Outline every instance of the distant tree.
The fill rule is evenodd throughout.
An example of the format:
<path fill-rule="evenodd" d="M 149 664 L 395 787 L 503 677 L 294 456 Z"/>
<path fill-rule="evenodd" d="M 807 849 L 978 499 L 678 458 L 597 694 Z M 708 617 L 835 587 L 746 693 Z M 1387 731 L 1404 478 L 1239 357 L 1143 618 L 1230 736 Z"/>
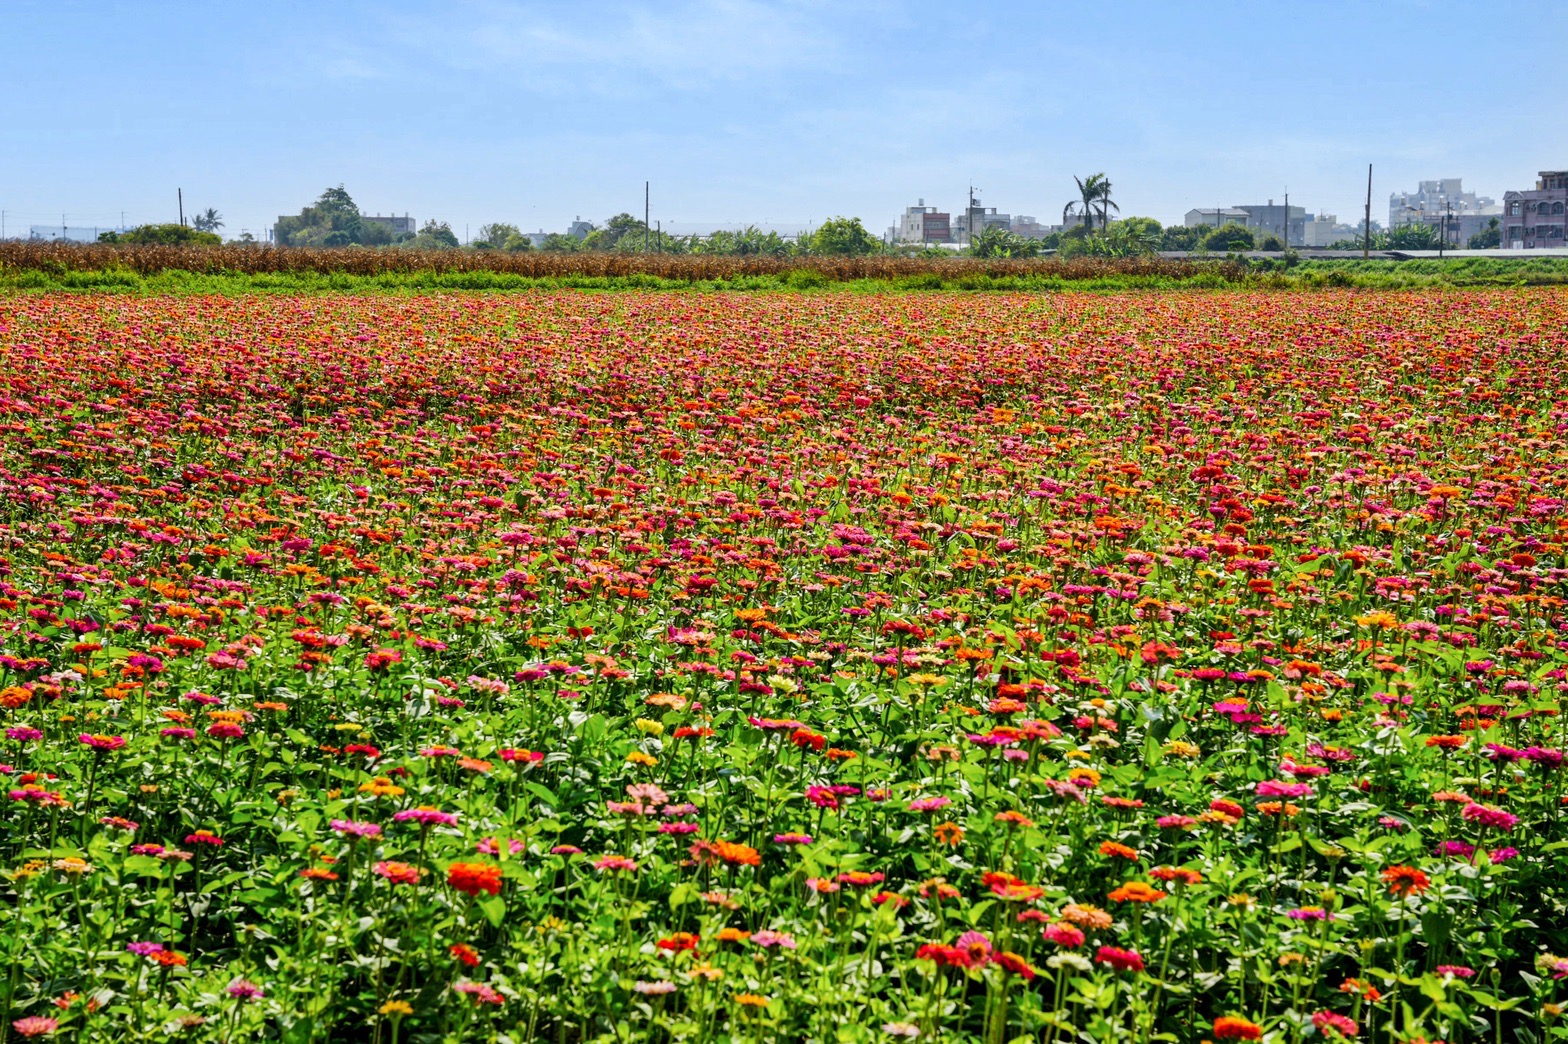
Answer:
<path fill-rule="evenodd" d="M 460 244 L 448 223 L 428 219 L 417 234 L 402 245 L 412 249 L 456 249 Z"/>
<path fill-rule="evenodd" d="M 562 233 L 552 233 L 547 236 L 539 249 L 549 252 L 575 252 L 581 249 L 581 241 L 571 235 Z"/>
<path fill-rule="evenodd" d="M 1421 221 L 1392 229 L 1380 237 L 1383 242 L 1382 249 L 1411 250 L 1438 250 L 1442 237 L 1435 226 Z"/>
<path fill-rule="evenodd" d="M 1160 235 L 1159 249 L 1165 251 L 1192 251 L 1199 248 L 1207 228 L 1203 226 L 1171 226 L 1163 229 Z"/>
<path fill-rule="evenodd" d="M 143 225 L 119 234 L 116 241 L 123 244 L 144 245 L 221 245 L 221 238 L 217 234 L 174 223 Z"/>
<path fill-rule="evenodd" d="M 473 245 L 486 247 L 494 249 L 503 249 L 507 240 L 511 237 L 520 235 L 519 229 L 514 225 L 507 223 L 495 222 L 480 226 L 478 236 Z"/>
<path fill-rule="evenodd" d="M 1470 236 L 1467 242 L 1467 249 L 1494 249 L 1500 247 L 1500 223 L 1498 218 L 1492 217 L 1489 221 L 1487 228 Z"/>
<path fill-rule="evenodd" d="M 1279 252 L 1285 250 L 1285 245 L 1277 235 L 1271 233 L 1264 236 L 1261 240 L 1257 242 L 1255 249 L 1262 251 L 1266 251 Z"/>
<path fill-rule="evenodd" d="M 1081 222 L 1085 227 L 1092 227 L 1097 216 L 1103 232 L 1109 224 L 1109 212 L 1120 207 L 1111 199 L 1112 188 L 1108 177 L 1101 171 L 1084 178 L 1074 177 L 1081 198 L 1068 204 L 1064 209 L 1063 223 Z"/>
<path fill-rule="evenodd" d="M 1098 230 L 1076 227 L 1063 235 L 1058 253 L 1063 256 L 1128 257 L 1151 254 L 1159 248 L 1161 240 L 1159 222 L 1145 218 L 1135 218 L 1111 223 L 1106 230 Z"/>
<path fill-rule="evenodd" d="M 243 231 L 233 242 L 244 245 L 254 245 L 257 241 L 256 237 L 248 231 Z"/>
<path fill-rule="evenodd" d="M 1151 217 L 1132 216 L 1118 220 L 1117 224 L 1127 227 L 1131 233 L 1144 237 L 1153 237 L 1156 241 L 1160 238 L 1164 230 L 1162 225 L 1158 220 Z"/>
<path fill-rule="evenodd" d="M 361 221 L 359 209 L 341 183 L 338 187 L 325 189 L 315 203 L 302 209 L 301 214 L 281 217 L 274 227 L 274 239 L 280 245 L 315 245 L 322 246 L 345 245 L 366 242 L 365 226 Z M 380 239 L 379 233 L 371 232 L 371 239 Z M 377 223 L 370 223 L 370 229 L 381 229 Z"/>
<path fill-rule="evenodd" d="M 687 249 L 694 254 L 749 256 L 783 256 L 789 253 L 789 244 L 775 231 L 764 231 L 753 225 L 739 231 L 718 230 L 706 237 L 694 237 Z"/>
<path fill-rule="evenodd" d="M 1114 256 L 1134 256 L 1152 254 L 1159 249 L 1163 228 L 1156 219 L 1145 217 L 1132 217 L 1114 222 L 1102 234 Z"/>
<path fill-rule="evenodd" d="M 1207 250 L 1221 252 L 1243 251 L 1253 249 L 1255 241 L 1253 232 L 1245 226 L 1231 222 L 1219 227 L 1206 229 L 1200 244 Z"/>
<path fill-rule="evenodd" d="M 191 222 L 191 226 L 199 231 L 208 232 L 216 232 L 224 226 L 221 214 L 214 208 L 209 207 L 204 211 L 196 215 Z"/>
<path fill-rule="evenodd" d="M 533 249 L 533 243 L 531 238 L 518 232 L 508 235 L 498 248 L 502 251 L 512 253 L 525 252 Z"/>
<path fill-rule="evenodd" d="M 359 238 L 352 241 L 361 245 L 372 246 L 379 246 L 388 245 L 398 241 L 400 235 L 406 238 L 412 238 L 409 233 L 395 233 L 390 226 L 382 222 L 372 221 L 365 221 L 361 219 Z"/>
<path fill-rule="evenodd" d="M 809 248 L 812 253 L 825 255 L 858 256 L 878 252 L 881 243 L 867 231 L 858 217 L 852 218 L 836 217 L 826 221 L 814 231 L 810 238 Z"/>
<path fill-rule="evenodd" d="M 973 240 L 968 251 L 972 255 L 985 258 L 1023 258 L 1036 256 L 1040 248 L 1038 242 L 1016 234 L 1008 229 L 997 226 L 991 226 L 983 229 Z"/>

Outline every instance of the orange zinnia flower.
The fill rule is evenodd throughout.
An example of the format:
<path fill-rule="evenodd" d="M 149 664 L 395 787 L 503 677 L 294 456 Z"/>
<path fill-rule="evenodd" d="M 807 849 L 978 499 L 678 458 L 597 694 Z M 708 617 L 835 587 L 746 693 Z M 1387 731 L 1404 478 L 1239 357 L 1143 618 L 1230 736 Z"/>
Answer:
<path fill-rule="evenodd" d="M 493 864 L 466 862 L 455 862 L 448 868 L 448 883 L 455 889 L 471 896 L 476 896 L 482 891 L 494 895 L 499 893 L 501 886 L 502 867 Z"/>
<path fill-rule="evenodd" d="M 1118 857 L 1135 861 L 1139 858 L 1138 852 L 1133 848 L 1111 841 L 1106 841 L 1101 843 L 1098 850 L 1101 855 L 1109 857 Z"/>
<path fill-rule="evenodd" d="M 1381 875 L 1383 880 L 1388 886 L 1390 892 L 1395 895 L 1418 895 L 1429 889 L 1430 881 L 1426 874 L 1411 866 L 1397 865 L 1385 869 Z"/>
<path fill-rule="evenodd" d="M 1143 882 L 1135 881 L 1128 881 L 1118 888 L 1109 893 L 1109 897 L 1112 901 L 1121 902 L 1130 902 L 1153 903 L 1165 898 L 1167 894 Z"/>

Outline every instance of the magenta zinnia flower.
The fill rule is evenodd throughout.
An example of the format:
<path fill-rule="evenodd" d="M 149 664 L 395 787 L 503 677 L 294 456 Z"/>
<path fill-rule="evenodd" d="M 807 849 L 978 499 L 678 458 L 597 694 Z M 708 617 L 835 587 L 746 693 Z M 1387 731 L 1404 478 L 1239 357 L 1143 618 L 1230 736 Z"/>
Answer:
<path fill-rule="evenodd" d="M 123 736 L 95 734 L 88 734 L 84 733 L 79 736 L 80 743 L 99 751 L 111 751 L 119 749 L 126 745 L 126 741 Z"/>
<path fill-rule="evenodd" d="M 404 810 L 394 814 L 393 819 L 397 822 L 417 822 L 423 826 L 440 825 L 455 825 L 458 820 L 458 814 L 444 812 L 430 806 L 423 806 L 417 808 Z"/>
<path fill-rule="evenodd" d="M 380 836 L 383 831 L 382 826 L 376 823 L 336 819 L 332 819 L 330 823 L 331 829 L 340 834 L 357 838 L 376 837 Z"/>

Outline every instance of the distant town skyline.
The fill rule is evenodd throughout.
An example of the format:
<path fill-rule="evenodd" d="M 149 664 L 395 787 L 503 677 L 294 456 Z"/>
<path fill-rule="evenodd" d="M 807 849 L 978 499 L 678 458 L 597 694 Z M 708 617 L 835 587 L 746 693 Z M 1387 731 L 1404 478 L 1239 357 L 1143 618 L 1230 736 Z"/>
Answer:
<path fill-rule="evenodd" d="M 175 188 L 183 188 L 187 214 L 211 206 L 223 212 L 226 237 L 264 229 L 341 182 L 365 211 L 447 220 L 459 237 L 492 220 L 548 231 L 626 211 L 641 216 L 643 180 L 652 181 L 652 219 L 680 233 L 751 224 L 787 228 L 848 214 L 879 234 L 920 198 L 958 216 L 971 183 L 984 204 L 1054 224 L 1073 195 L 1073 175 L 1109 174 L 1121 212 L 1179 225 L 1187 211 L 1282 200 L 1353 224 L 1362 220 L 1367 162 L 1374 163 L 1373 219 L 1387 221 L 1388 196 L 1433 179 L 1462 178 L 1466 189 L 1493 198 L 1533 186 L 1539 170 L 1568 168 L 1568 137 L 1539 123 L 1537 101 L 1565 96 L 1564 63 L 1505 60 L 1502 29 L 1559 15 L 1545 0 L 1242 3 L 1111 0 L 1088 14 L 1061 4 L 708 0 L 562 5 L 484 0 L 242 5 L 11 0 L 0 87 L 13 102 L 0 129 L 0 209 L 11 236 L 33 224 L 107 227 L 176 219 Z M 1435 52 L 1414 42 L 1446 40 Z"/>

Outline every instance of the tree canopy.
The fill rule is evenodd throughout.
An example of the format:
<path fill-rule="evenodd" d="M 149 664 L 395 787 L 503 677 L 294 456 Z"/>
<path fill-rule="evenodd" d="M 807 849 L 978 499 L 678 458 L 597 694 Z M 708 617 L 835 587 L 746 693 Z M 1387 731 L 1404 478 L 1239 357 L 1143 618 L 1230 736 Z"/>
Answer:
<path fill-rule="evenodd" d="M 358 206 L 343 186 L 326 188 L 315 203 L 302 209 L 299 215 L 281 217 L 274 227 L 274 240 L 280 245 L 317 246 L 386 245 L 409 237 L 396 235 L 384 223 L 362 221 Z"/>
<path fill-rule="evenodd" d="M 834 217 L 826 221 L 814 231 L 809 240 L 809 246 L 812 253 L 826 255 L 857 256 L 878 252 L 881 243 L 865 229 L 859 218 Z"/>
<path fill-rule="evenodd" d="M 201 230 L 176 223 L 142 225 L 122 233 L 110 232 L 101 233 L 97 238 L 101 242 L 114 244 L 153 245 L 220 245 L 222 241 L 220 236 L 213 232 Z"/>

